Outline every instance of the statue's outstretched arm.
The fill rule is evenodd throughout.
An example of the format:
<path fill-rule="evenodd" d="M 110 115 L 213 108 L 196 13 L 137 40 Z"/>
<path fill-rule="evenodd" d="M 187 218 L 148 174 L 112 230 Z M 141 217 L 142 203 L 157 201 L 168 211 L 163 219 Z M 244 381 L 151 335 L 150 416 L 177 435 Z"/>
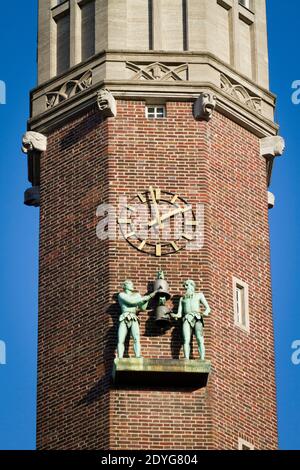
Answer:
<path fill-rule="evenodd" d="M 182 318 L 182 298 L 180 298 L 177 314 L 171 314 L 172 318 L 177 319 L 178 319 Z"/>
<path fill-rule="evenodd" d="M 125 304 L 130 307 L 138 307 L 145 308 L 146 310 L 149 301 L 156 295 L 156 291 L 152 293 L 134 300 L 125 294 L 123 293 L 119 294 L 119 303 L 124 304 Z"/>
<path fill-rule="evenodd" d="M 139 305 L 140 301 L 141 300 L 133 300 L 129 298 L 126 294 L 120 294 L 119 297 L 119 303 L 121 304 L 125 304 L 130 307 L 137 307 Z"/>
<path fill-rule="evenodd" d="M 153 292 L 143 297 L 142 297 L 137 306 L 138 306 L 143 310 L 147 310 L 149 302 L 156 294 L 158 292 L 156 291 Z"/>

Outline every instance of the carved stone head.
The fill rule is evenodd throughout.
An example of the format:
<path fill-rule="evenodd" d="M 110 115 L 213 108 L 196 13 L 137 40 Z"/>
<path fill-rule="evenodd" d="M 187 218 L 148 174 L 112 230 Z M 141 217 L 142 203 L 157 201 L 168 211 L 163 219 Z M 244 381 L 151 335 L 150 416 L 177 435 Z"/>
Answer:
<path fill-rule="evenodd" d="M 275 156 L 279 156 L 283 155 L 284 152 L 286 147 L 285 141 L 282 137 L 278 136 L 277 135 L 275 144 L 274 149 Z"/>
<path fill-rule="evenodd" d="M 22 142 L 22 149 L 23 153 L 27 154 L 29 151 L 36 150 L 36 151 L 43 152 L 47 150 L 47 137 L 42 134 L 36 132 L 30 131 L 29 131 L 24 134 Z"/>
<path fill-rule="evenodd" d="M 112 94 L 109 90 L 104 88 L 99 91 L 97 97 L 97 102 L 99 110 L 100 110 L 105 117 L 116 117 L 117 113 L 117 110 L 116 101 Z"/>
<path fill-rule="evenodd" d="M 270 209 L 274 208 L 275 204 L 275 196 L 272 192 L 268 191 L 268 208 Z"/>
<path fill-rule="evenodd" d="M 217 103 L 217 97 L 213 93 L 207 92 L 203 92 L 205 93 L 201 93 L 199 97 L 196 101 L 194 105 L 194 116 L 196 120 L 204 120 L 208 121 L 210 120 L 212 116 Z"/>
<path fill-rule="evenodd" d="M 280 156 L 284 153 L 285 147 L 285 143 L 284 139 L 280 136 L 272 136 L 261 139 L 261 156 L 265 157 L 266 158 L 270 158 Z"/>

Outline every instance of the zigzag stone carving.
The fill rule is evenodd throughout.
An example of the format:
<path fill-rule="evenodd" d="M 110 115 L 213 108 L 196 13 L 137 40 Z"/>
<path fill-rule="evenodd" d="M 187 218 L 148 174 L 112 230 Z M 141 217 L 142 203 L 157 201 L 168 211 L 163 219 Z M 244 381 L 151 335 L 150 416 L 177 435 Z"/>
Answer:
<path fill-rule="evenodd" d="M 62 102 L 74 96 L 84 90 L 88 88 L 92 85 L 92 71 L 88 70 L 82 75 L 74 79 L 70 80 L 65 83 L 58 89 L 50 92 L 46 94 L 46 100 L 47 98 L 46 105 L 47 109 L 53 108 Z"/>
<path fill-rule="evenodd" d="M 177 65 L 164 64 L 157 62 L 145 64 L 139 64 L 130 62 L 126 62 L 126 67 L 135 72 L 135 73 L 131 78 L 131 80 L 140 80 L 173 81 L 180 81 L 187 80 L 188 64 L 185 63 Z"/>
<path fill-rule="evenodd" d="M 260 113 L 262 112 L 261 105 L 262 107 L 262 101 L 259 97 L 251 95 L 248 90 L 241 85 L 232 81 L 225 75 L 221 73 L 221 89 L 226 93 L 241 102 L 254 111 Z"/>

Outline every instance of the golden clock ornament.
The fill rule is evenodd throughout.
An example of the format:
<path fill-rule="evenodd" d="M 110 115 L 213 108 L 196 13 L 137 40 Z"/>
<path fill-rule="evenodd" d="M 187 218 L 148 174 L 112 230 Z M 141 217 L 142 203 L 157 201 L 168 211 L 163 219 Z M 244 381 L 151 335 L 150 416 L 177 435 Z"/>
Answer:
<path fill-rule="evenodd" d="M 178 252 L 186 248 L 187 244 L 194 241 L 197 223 L 192 207 L 185 199 L 174 193 L 169 192 L 150 186 L 148 190 L 140 193 L 133 197 L 126 206 L 122 207 L 118 221 L 123 236 L 130 245 L 141 252 L 158 257 L 170 255 Z"/>

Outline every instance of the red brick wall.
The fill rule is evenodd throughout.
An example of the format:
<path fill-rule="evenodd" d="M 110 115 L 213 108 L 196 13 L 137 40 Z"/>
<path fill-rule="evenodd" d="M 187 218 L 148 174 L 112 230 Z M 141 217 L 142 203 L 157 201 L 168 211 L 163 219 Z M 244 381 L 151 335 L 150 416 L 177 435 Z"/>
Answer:
<path fill-rule="evenodd" d="M 210 153 L 209 190 L 210 206 L 209 217 L 206 221 L 209 227 L 209 251 L 213 276 L 210 295 L 214 313 L 211 318 L 211 334 L 214 339 L 211 359 L 214 366 L 214 373 L 212 378 L 214 446 L 230 448 L 236 445 L 237 435 L 254 444 L 257 449 L 277 448 L 277 429 L 272 312 L 267 198 L 266 189 L 265 160 L 259 157 L 259 141 L 248 132 L 226 118 L 216 114 L 209 127 L 210 143 Z M 249 284 L 250 335 L 233 325 L 232 275 Z"/>
<path fill-rule="evenodd" d="M 107 123 L 102 123 L 98 113 L 91 112 L 49 136 L 49 150 L 43 157 L 41 168 L 40 276 L 39 301 L 39 345 L 37 446 L 42 449 L 71 449 L 108 447 L 109 435 L 109 359 L 114 350 L 106 339 L 110 329 L 106 311 L 108 300 L 106 292 L 109 279 L 109 261 L 107 255 L 107 243 L 96 240 L 95 231 L 96 220 L 95 210 L 100 200 L 108 198 L 107 153 L 108 144 Z"/>
<path fill-rule="evenodd" d="M 215 112 L 211 123 L 195 122 L 192 113 L 192 103 L 167 103 L 167 119 L 159 121 L 146 121 L 143 102 L 118 101 L 118 117 L 102 123 L 97 110 L 78 118 L 49 137 L 49 150 L 43 158 L 42 175 L 40 285 L 38 448 L 184 449 L 237 448 L 238 438 L 242 437 L 261 449 L 277 446 L 268 226 L 265 163 L 259 156 L 259 140 L 247 131 Z M 212 308 L 212 315 L 206 322 L 205 334 L 208 359 L 212 359 L 213 369 L 207 389 L 194 391 L 182 390 L 114 390 L 109 382 L 115 347 L 119 311 L 115 301 L 115 296 L 125 278 L 131 278 L 142 293 L 146 293 L 148 281 L 153 281 L 159 266 L 165 270 L 172 294 L 176 299 L 182 292 L 182 281 L 190 277 L 203 289 Z M 201 251 L 184 251 L 160 260 L 136 251 L 123 240 L 100 242 L 95 234 L 97 206 L 103 202 L 116 203 L 120 195 L 131 197 L 152 185 L 181 195 L 193 204 L 205 204 L 205 245 Z M 142 353 L 144 357 L 175 358 L 182 355 L 179 325 L 160 337 L 149 312 L 141 313 Z M 250 284 L 250 335 L 234 327 L 233 311 L 232 275 Z M 194 357 L 198 356 L 194 343 Z"/>

